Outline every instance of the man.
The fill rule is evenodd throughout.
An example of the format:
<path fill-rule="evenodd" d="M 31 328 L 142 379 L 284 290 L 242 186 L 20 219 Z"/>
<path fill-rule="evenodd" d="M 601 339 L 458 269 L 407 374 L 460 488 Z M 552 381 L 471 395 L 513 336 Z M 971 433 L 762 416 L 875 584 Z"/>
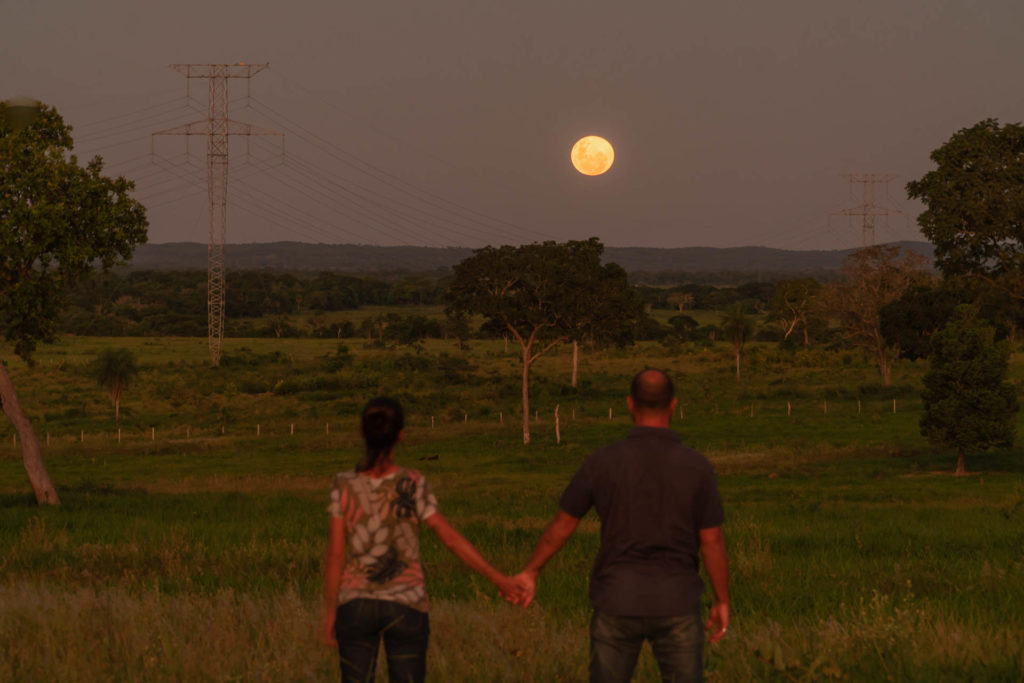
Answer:
<path fill-rule="evenodd" d="M 729 620 L 727 561 L 722 527 L 724 516 L 712 468 L 704 456 L 683 444 L 669 425 L 677 404 L 671 379 L 662 370 L 646 369 L 634 377 L 627 403 L 635 424 L 626 439 L 591 453 L 559 499 L 560 509 L 546 529 L 523 572 L 516 577 L 532 600 L 536 579 L 543 565 L 560 549 L 590 508 L 595 507 L 601 521 L 601 542 L 591 576 L 590 597 L 592 605 L 590 674 L 592 683 L 630 680 L 643 642 L 649 639 L 664 681 L 701 681 L 703 639 L 699 603 L 703 586 L 697 566 L 702 557 L 716 597 L 704 630 L 714 630 L 709 640 L 714 643 L 725 635 Z"/>

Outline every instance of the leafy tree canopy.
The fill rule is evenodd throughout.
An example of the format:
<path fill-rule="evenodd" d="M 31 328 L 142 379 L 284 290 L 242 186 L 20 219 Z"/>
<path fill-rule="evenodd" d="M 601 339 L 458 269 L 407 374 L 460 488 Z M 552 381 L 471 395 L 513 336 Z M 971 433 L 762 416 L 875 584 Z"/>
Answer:
<path fill-rule="evenodd" d="M 147 223 L 144 207 L 129 196 L 134 184 L 122 177 L 110 178 L 102 175 L 103 161 L 96 156 L 83 168 L 71 153 L 72 145 L 70 130 L 55 109 L 41 104 L 37 115 L 26 125 L 16 125 L 5 104 L 0 104 L 0 329 L 17 354 L 29 360 L 38 342 L 50 340 L 67 291 L 92 273 L 96 264 L 106 268 L 129 258 L 135 246 L 145 241 Z"/>
<path fill-rule="evenodd" d="M 936 265 L 944 275 L 972 275 L 996 285 L 1018 298 L 1024 298 L 1024 126 L 1017 124 L 1000 125 L 996 119 L 986 119 L 969 128 L 961 129 L 930 155 L 937 167 L 918 180 L 907 183 L 908 196 L 925 202 L 926 210 L 917 218 L 923 233 L 935 246 Z"/>
<path fill-rule="evenodd" d="M 946 325 L 932 336 L 931 368 L 923 380 L 924 414 L 920 421 L 921 432 L 933 442 L 956 448 L 958 452 L 957 473 L 964 472 L 963 456 L 965 451 L 1012 444 L 1015 434 L 1015 415 L 1018 405 L 1015 387 L 1007 383 L 1009 351 L 1008 343 L 994 341 L 994 329 L 980 322 L 975 306 L 959 305 Z"/>

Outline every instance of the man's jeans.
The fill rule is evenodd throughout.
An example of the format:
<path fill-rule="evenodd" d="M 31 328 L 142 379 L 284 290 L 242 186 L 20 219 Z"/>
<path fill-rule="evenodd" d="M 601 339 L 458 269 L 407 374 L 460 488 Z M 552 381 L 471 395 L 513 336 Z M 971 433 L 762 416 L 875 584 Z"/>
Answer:
<path fill-rule="evenodd" d="M 590 626 L 591 641 L 590 679 L 592 683 L 626 683 L 631 679 L 643 641 L 649 639 L 664 682 L 682 683 L 702 680 L 702 654 L 704 635 L 699 614 L 667 617 L 627 617 L 607 615 L 595 609 Z"/>
<path fill-rule="evenodd" d="M 340 605 L 336 612 L 335 632 L 339 649 L 342 679 L 344 683 L 373 681 L 379 643 L 383 637 L 387 661 L 389 682 L 415 683 L 424 681 L 429 630 L 428 614 L 388 600 L 356 599 Z"/>

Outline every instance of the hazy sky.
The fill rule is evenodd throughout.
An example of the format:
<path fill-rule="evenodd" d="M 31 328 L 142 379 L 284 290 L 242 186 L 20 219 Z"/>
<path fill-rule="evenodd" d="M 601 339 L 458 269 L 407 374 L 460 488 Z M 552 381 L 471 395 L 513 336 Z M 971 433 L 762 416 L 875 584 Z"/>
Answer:
<path fill-rule="evenodd" d="M 151 147 L 150 133 L 207 117 L 206 80 L 187 80 L 167 66 L 173 63 L 270 63 L 252 82 L 231 82 L 231 118 L 284 132 L 284 154 L 277 138 L 232 139 L 228 240 L 468 246 L 596 236 L 613 246 L 764 246 L 801 249 L 836 249 L 861 245 L 860 220 L 828 215 L 862 203 L 842 173 L 894 173 L 887 195 L 879 185 L 877 203 L 907 214 L 879 221 L 877 240 L 922 239 L 914 220 L 921 207 L 905 198 L 904 184 L 930 169 L 929 153 L 957 130 L 989 117 L 1015 123 L 1024 118 L 1024 1 L 970 0 L 631 2 L 604 0 L 372 2 L 231 0 L 0 0 L 0 98 L 24 94 L 55 105 L 73 127 L 80 157 L 102 154 L 110 170 L 137 179 L 137 196 L 150 207 L 150 242 L 207 240 L 205 139 L 160 138 Z M 584 177 L 571 168 L 568 153 L 576 138 L 602 134 L 616 147 L 615 166 L 604 176 Z"/>

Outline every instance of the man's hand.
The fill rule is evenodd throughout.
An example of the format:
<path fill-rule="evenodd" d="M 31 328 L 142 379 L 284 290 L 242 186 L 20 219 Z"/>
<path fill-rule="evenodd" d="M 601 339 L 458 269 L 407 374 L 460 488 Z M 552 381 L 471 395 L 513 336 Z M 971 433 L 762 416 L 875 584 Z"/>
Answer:
<path fill-rule="evenodd" d="M 532 587 L 526 585 L 516 577 L 509 577 L 502 575 L 499 579 L 495 580 L 495 584 L 503 598 L 508 602 L 517 605 L 521 605 L 525 607 L 533 599 Z"/>
<path fill-rule="evenodd" d="M 726 633 L 729 621 L 729 608 L 728 603 L 717 602 L 711 607 L 708 620 L 705 626 L 706 631 L 714 630 L 708 642 L 713 643 L 719 641 Z"/>
<path fill-rule="evenodd" d="M 334 630 L 336 610 L 326 609 L 323 611 L 320 628 L 320 641 L 324 646 L 333 647 L 337 647 L 337 643 Z"/>
<path fill-rule="evenodd" d="M 526 608 L 531 603 L 535 596 L 535 592 L 537 572 L 529 570 L 525 570 L 510 579 L 515 585 L 518 599 L 513 600 L 506 597 L 508 601 Z"/>

